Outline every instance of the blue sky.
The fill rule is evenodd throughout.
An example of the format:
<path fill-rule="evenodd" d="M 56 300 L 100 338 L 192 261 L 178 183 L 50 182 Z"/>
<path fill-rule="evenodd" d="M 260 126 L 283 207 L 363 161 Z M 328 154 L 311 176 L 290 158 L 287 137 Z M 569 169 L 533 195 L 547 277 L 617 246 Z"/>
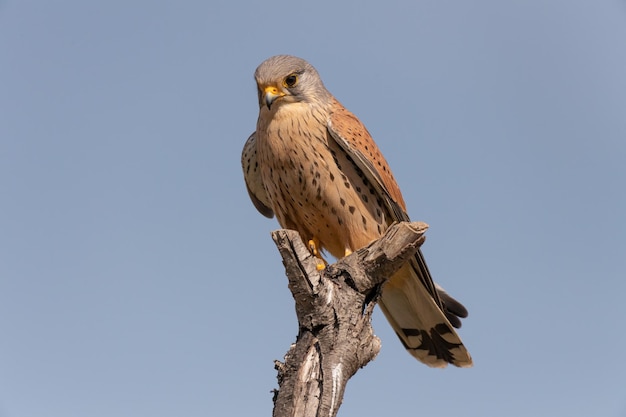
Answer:
<path fill-rule="evenodd" d="M 281 359 L 297 333 L 293 304 L 279 257 L 268 234 L 278 226 L 258 214 L 248 200 L 239 165 L 241 147 L 256 125 L 257 103 L 252 75 L 259 62 L 272 55 L 290 52 L 316 65 L 330 91 L 365 123 L 392 166 L 413 219 L 431 224 L 423 250 L 434 277 L 471 310 L 460 333 L 476 360 L 474 369 L 428 369 L 407 355 L 378 310 L 373 324 L 383 344 L 381 354 L 350 381 L 339 416 L 420 415 L 510 416 L 626 416 L 626 338 L 623 301 L 626 288 L 626 4 L 623 0 L 475 1 L 296 2 L 164 1 L 4 1 L 0 6 L 0 417 L 271 415 L 271 390 L 276 387 L 273 359 Z"/>

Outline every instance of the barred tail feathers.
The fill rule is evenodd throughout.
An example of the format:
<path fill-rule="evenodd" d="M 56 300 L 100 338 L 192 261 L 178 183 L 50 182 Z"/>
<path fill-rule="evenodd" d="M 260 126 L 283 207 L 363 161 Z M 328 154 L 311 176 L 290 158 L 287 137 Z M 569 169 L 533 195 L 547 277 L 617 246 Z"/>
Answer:
<path fill-rule="evenodd" d="M 387 282 L 382 292 L 381 300 L 379 304 L 387 319 L 399 337 L 404 346 L 411 355 L 428 366 L 441 368 L 446 367 L 449 363 L 459 367 L 472 367 L 472 358 L 454 328 L 440 307 L 418 277 L 419 271 L 415 264 L 411 263 L 406 265 Z"/>

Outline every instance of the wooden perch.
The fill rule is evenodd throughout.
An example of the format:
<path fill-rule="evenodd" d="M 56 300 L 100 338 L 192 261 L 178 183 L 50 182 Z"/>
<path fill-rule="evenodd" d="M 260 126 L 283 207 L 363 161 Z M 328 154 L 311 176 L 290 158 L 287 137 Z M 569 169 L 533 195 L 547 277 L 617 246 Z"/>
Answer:
<path fill-rule="evenodd" d="M 273 417 L 335 417 L 342 402 L 347 381 L 361 368 L 374 359 L 380 349 L 380 341 L 374 334 L 371 325 L 371 316 L 383 285 L 390 276 L 412 257 L 425 239 L 423 235 L 428 226 L 420 222 L 393 224 L 381 238 L 321 271 L 317 270 L 318 259 L 313 256 L 294 230 L 278 230 L 271 234 L 282 256 L 291 291 L 295 300 L 299 329 L 297 339 L 286 354 L 284 363 L 276 361 L 279 389 L 275 391 Z"/>

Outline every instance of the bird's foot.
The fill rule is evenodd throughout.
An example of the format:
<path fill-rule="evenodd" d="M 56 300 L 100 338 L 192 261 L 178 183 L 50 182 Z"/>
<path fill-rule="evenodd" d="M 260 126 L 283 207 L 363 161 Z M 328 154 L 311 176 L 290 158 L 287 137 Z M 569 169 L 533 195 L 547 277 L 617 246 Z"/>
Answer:
<path fill-rule="evenodd" d="M 309 249 L 313 255 L 317 258 L 318 263 L 317 261 L 316 269 L 319 271 L 324 270 L 326 267 L 327 263 L 323 258 L 320 253 L 318 249 L 318 245 L 316 241 L 316 239 L 312 239 L 308 241 Z"/>

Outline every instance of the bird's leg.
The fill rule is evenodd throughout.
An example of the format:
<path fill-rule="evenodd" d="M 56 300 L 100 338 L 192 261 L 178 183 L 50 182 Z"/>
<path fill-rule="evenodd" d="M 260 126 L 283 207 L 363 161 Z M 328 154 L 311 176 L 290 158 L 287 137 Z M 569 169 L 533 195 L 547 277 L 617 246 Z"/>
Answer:
<path fill-rule="evenodd" d="M 327 264 L 327 263 L 322 256 L 318 249 L 319 245 L 320 247 L 318 239 L 314 237 L 315 238 L 308 240 L 309 249 L 313 255 L 317 257 L 318 258 L 317 269 L 319 271 L 324 270 Z"/>
<path fill-rule="evenodd" d="M 344 257 L 346 257 L 352 254 L 353 252 L 348 248 L 345 249 Z"/>

